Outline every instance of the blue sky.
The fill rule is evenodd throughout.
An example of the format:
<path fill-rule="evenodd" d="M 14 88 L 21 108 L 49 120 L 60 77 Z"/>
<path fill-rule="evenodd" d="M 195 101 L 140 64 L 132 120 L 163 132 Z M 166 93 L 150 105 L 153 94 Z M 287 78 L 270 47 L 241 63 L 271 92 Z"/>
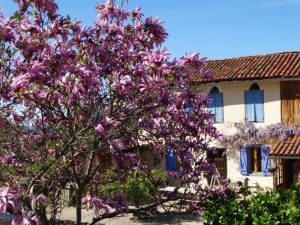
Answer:
<path fill-rule="evenodd" d="M 165 45 L 172 55 L 178 57 L 183 55 L 187 52 L 200 52 L 202 56 L 205 56 L 211 59 L 232 57 L 261 54 L 276 52 L 300 50 L 300 0 L 129 0 L 128 8 L 142 7 L 143 13 L 147 16 L 159 16 L 163 21 L 169 35 L 168 39 Z M 88 25 L 92 24 L 96 15 L 95 6 L 96 2 L 104 2 L 104 0 L 56 0 L 60 8 L 60 13 L 64 15 L 70 14 L 72 18 L 76 18 Z M 5 15 L 9 15 L 13 12 L 15 5 L 12 0 L 0 0 L 0 6 Z"/>

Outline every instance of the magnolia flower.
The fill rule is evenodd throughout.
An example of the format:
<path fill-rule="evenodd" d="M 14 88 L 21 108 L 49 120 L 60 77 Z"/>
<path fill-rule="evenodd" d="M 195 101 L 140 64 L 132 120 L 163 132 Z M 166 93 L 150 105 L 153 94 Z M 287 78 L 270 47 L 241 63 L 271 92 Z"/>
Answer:
<path fill-rule="evenodd" d="M 100 198 L 96 197 L 92 197 L 89 195 L 88 195 L 82 199 L 82 204 L 85 204 L 89 206 L 87 207 L 92 207 L 93 209 L 93 216 L 94 218 L 98 218 L 100 215 L 100 210 L 103 209 L 105 213 L 109 213 L 111 211 L 111 207 L 108 206 L 110 205 L 105 204 L 103 200 Z"/>
<path fill-rule="evenodd" d="M 96 132 L 101 134 L 105 132 L 105 130 L 101 123 L 99 123 L 95 128 L 95 130 Z"/>
<path fill-rule="evenodd" d="M 109 143 L 112 149 L 121 150 L 125 148 L 125 146 L 122 140 L 120 139 L 115 139 L 111 141 L 109 141 Z"/>
<path fill-rule="evenodd" d="M 200 62 L 204 63 L 201 61 L 204 60 L 200 58 L 200 54 L 198 53 L 187 53 L 186 57 L 182 57 L 179 61 L 179 64 L 182 66 L 184 66 L 190 63 L 196 63 Z"/>
<path fill-rule="evenodd" d="M 107 8 L 108 7 L 112 7 L 113 3 L 113 0 L 107 0 L 106 3 Z"/>
<path fill-rule="evenodd" d="M 17 190 L 9 188 L 0 188 L 0 212 L 5 213 L 7 213 L 7 209 L 9 208 L 13 210 L 16 214 L 21 208 L 21 206 L 18 201 L 20 194 Z"/>
<path fill-rule="evenodd" d="M 112 86 L 117 88 L 119 90 L 125 91 L 127 87 L 133 84 L 131 77 L 128 75 L 124 75 L 126 76 L 122 76 L 120 80 L 121 81 L 117 81 L 115 80 L 112 85 Z"/>
<path fill-rule="evenodd" d="M 6 164 L 10 166 L 16 166 L 17 164 L 17 159 L 16 161 L 15 157 L 11 156 L 3 156 L 5 157 L 0 157 L 0 160 L 1 162 Z"/>
<path fill-rule="evenodd" d="M 139 7 L 135 9 L 134 9 L 131 14 L 132 14 L 132 17 L 136 19 L 140 20 L 143 14 L 141 12 L 141 8 Z"/>
<path fill-rule="evenodd" d="M 180 179 L 181 177 L 181 173 L 180 172 L 172 171 L 168 171 L 168 175 L 171 177 L 175 178 L 176 179 Z"/>
<path fill-rule="evenodd" d="M 117 192 L 112 200 L 112 204 L 114 209 L 116 209 L 116 211 L 122 212 L 126 209 L 128 208 L 128 203 L 124 194 L 125 193 L 119 192 Z"/>
<path fill-rule="evenodd" d="M 162 22 L 158 17 L 155 18 L 151 17 L 147 17 L 145 23 L 146 28 L 149 32 L 152 39 L 156 45 L 159 45 L 164 42 L 168 35 L 165 30 L 163 26 L 162 25 L 161 26 Z"/>
<path fill-rule="evenodd" d="M 44 67 L 43 63 L 34 63 L 30 71 L 29 78 L 34 79 L 34 78 L 36 79 L 40 79 L 43 75 L 45 72 L 45 65 Z"/>
<path fill-rule="evenodd" d="M 40 220 L 37 216 L 33 216 L 31 219 L 31 221 L 35 222 L 35 225 L 43 225 Z M 32 223 L 29 224 L 32 225 Z"/>
<path fill-rule="evenodd" d="M 106 204 L 104 204 L 102 200 L 99 198 L 94 197 L 92 198 L 91 199 L 90 204 L 92 205 L 93 209 L 93 214 L 94 218 L 98 218 L 100 214 L 100 209 L 102 209 L 106 212 L 104 213 L 109 213 L 110 211 L 110 207 Z"/>
<path fill-rule="evenodd" d="M 72 86 L 71 82 L 70 81 L 70 73 L 67 73 L 66 75 L 62 77 L 61 82 L 61 83 L 67 90 L 71 90 Z"/>
<path fill-rule="evenodd" d="M 109 118 L 110 117 L 106 117 L 101 123 L 104 127 L 109 126 L 115 127 L 121 124 L 120 122 Z"/>
<path fill-rule="evenodd" d="M 13 219 L 12 224 L 13 225 L 23 225 L 24 223 L 23 224 L 23 219 L 24 219 L 22 215 L 15 215 L 17 216 Z"/>
<path fill-rule="evenodd" d="M 11 84 L 11 88 L 14 90 L 15 89 L 20 89 L 24 87 L 27 87 L 28 85 L 28 81 L 29 79 L 27 75 L 29 74 L 23 74 L 21 75 L 16 77 Z"/>
<path fill-rule="evenodd" d="M 36 202 L 38 202 L 43 205 L 46 205 L 48 200 L 48 197 L 44 196 L 46 195 L 41 194 L 36 197 Z"/>
<path fill-rule="evenodd" d="M 0 203 L 0 212 L 2 213 L 6 213 L 7 212 L 7 208 L 8 204 L 6 199 L 2 199 Z"/>

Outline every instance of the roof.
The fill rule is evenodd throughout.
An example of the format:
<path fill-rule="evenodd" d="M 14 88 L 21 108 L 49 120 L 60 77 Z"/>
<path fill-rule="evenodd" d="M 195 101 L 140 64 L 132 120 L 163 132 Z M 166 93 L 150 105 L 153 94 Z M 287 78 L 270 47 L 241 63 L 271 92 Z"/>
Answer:
<path fill-rule="evenodd" d="M 279 141 L 279 142 L 275 144 L 275 145 L 271 150 L 269 155 L 271 156 L 284 157 L 300 157 L 300 136 L 295 136 L 293 137 L 288 137 L 287 139 Z"/>
<path fill-rule="evenodd" d="M 211 60 L 210 59 L 205 67 L 212 71 L 212 80 L 207 80 L 202 77 L 200 72 L 191 74 L 191 78 L 196 82 L 206 83 L 213 82 L 231 81 L 254 80 L 266 79 L 283 78 L 300 78 L 300 51 L 296 51 L 292 52 L 285 52 L 262 55 L 250 56 L 234 58 Z"/>

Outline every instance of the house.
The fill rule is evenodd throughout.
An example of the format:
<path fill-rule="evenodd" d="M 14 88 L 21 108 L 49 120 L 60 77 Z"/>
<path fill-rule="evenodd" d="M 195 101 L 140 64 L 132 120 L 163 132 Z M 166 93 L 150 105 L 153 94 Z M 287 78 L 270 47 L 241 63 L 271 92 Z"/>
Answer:
<path fill-rule="evenodd" d="M 210 101 L 208 108 L 215 116 L 215 126 L 222 134 L 234 134 L 236 131 L 234 127 L 234 123 L 241 123 L 250 122 L 259 127 L 279 123 L 283 123 L 289 125 L 300 124 L 300 52 L 295 51 L 253 56 L 213 60 L 208 61 L 207 67 L 211 69 L 213 80 L 205 80 L 198 73 L 190 74 L 193 80 L 200 89 L 208 94 Z M 214 158 L 216 166 L 222 178 L 229 178 L 233 181 L 247 181 L 248 185 L 252 187 L 256 187 L 260 190 L 268 190 L 275 189 L 279 187 L 289 187 L 292 183 L 300 182 L 300 137 L 295 136 L 284 140 L 278 140 L 278 143 L 270 145 L 269 143 L 243 143 L 225 148 L 222 144 L 216 144 L 218 148 L 218 153 L 208 156 Z"/>

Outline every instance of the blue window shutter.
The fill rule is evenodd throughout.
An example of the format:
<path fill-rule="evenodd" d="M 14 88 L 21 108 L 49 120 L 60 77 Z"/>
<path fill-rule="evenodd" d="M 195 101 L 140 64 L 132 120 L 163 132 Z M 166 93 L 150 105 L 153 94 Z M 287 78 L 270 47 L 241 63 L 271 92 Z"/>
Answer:
<path fill-rule="evenodd" d="M 211 93 L 209 94 L 208 95 L 208 111 L 215 115 L 216 114 L 215 99 L 215 93 Z"/>
<path fill-rule="evenodd" d="M 255 116 L 254 112 L 255 114 L 254 101 L 254 96 L 253 91 L 245 91 L 245 110 L 246 118 L 246 122 L 254 122 L 255 120 Z"/>
<path fill-rule="evenodd" d="M 218 122 L 223 122 L 223 94 L 221 93 L 216 93 L 215 96 L 215 110 L 216 112 L 215 117 L 215 121 Z"/>
<path fill-rule="evenodd" d="M 269 154 L 270 148 L 271 147 L 263 145 L 265 146 L 262 146 L 261 150 L 262 162 L 262 171 L 264 175 L 268 175 L 270 174 L 269 170 L 271 163 L 269 156 Z"/>
<path fill-rule="evenodd" d="M 240 168 L 241 174 L 246 175 L 250 174 L 249 173 L 249 152 L 247 146 L 243 146 L 241 147 L 240 148 Z"/>
<path fill-rule="evenodd" d="M 257 91 L 253 92 L 254 96 L 255 114 L 255 121 L 258 122 L 263 122 L 264 120 L 264 109 L 263 111 L 264 105 L 264 92 L 260 90 L 261 91 Z"/>
<path fill-rule="evenodd" d="M 166 166 L 168 171 L 176 171 L 176 158 L 174 149 L 169 146 L 167 148 Z"/>
<path fill-rule="evenodd" d="M 189 115 L 190 114 L 192 110 L 192 106 L 189 102 L 185 102 L 183 105 L 184 110 L 187 115 Z"/>

